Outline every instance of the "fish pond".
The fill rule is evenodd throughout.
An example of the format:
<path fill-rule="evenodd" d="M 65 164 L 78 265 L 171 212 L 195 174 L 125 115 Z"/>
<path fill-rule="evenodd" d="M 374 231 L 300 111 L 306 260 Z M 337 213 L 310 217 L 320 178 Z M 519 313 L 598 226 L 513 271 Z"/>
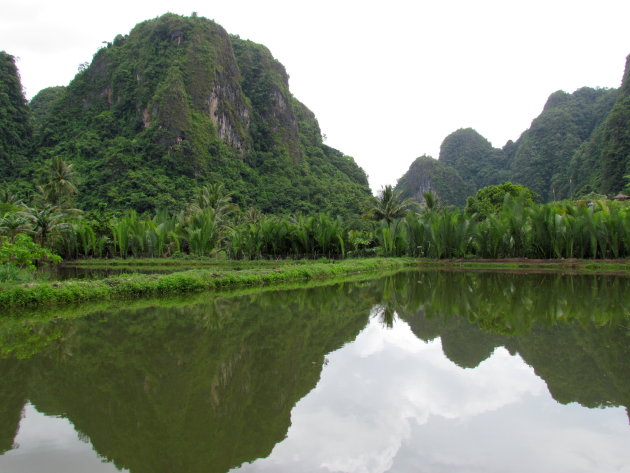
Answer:
<path fill-rule="evenodd" d="M 630 472 L 630 278 L 621 276 L 404 271 L 392 276 L 298 289 L 268 289 L 246 292 L 196 295 L 173 299 L 127 301 L 72 307 L 55 317 L 52 312 L 33 317 L 0 319 L 0 471 L 4 473 L 39 472 L 131 472 L 136 473 L 319 472 L 370 473 L 393 472 Z"/>

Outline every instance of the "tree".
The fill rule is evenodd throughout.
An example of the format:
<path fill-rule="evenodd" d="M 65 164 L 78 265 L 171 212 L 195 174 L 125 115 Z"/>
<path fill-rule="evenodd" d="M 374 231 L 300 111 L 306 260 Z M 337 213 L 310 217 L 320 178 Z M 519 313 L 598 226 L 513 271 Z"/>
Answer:
<path fill-rule="evenodd" d="M 28 218 L 15 212 L 11 213 L 7 212 L 4 216 L 0 218 L 0 235 L 4 235 L 8 236 L 10 242 L 13 243 L 17 235 L 21 233 L 26 233 L 31 230 L 31 225 Z"/>
<path fill-rule="evenodd" d="M 46 171 L 44 184 L 41 187 L 47 202 L 54 206 L 65 207 L 72 203 L 75 194 L 77 194 L 77 189 L 76 185 L 77 177 L 73 169 L 73 165 L 64 161 L 59 157 L 54 157 L 48 164 Z"/>
<path fill-rule="evenodd" d="M 197 214 L 209 209 L 213 209 L 216 214 L 221 217 L 227 217 L 233 214 L 238 208 L 232 201 L 232 193 L 226 193 L 224 185 L 221 183 L 208 185 L 195 189 L 193 198 L 189 205 L 188 210 L 188 214 Z"/>
<path fill-rule="evenodd" d="M 59 235 L 64 228 L 68 225 L 65 221 L 66 214 L 57 206 L 47 203 L 38 208 L 27 208 L 27 210 L 20 212 L 20 216 L 24 217 L 30 221 L 33 228 L 32 232 L 37 237 L 37 243 L 43 247 L 46 247 L 50 239 Z"/>
<path fill-rule="evenodd" d="M 404 217 L 410 209 L 414 208 L 417 204 L 410 198 L 404 198 L 400 192 L 393 189 L 392 185 L 386 185 L 379 193 L 377 197 L 373 198 L 371 207 L 366 214 L 366 218 L 377 221 L 385 220 L 389 224 L 395 219 Z"/>
<path fill-rule="evenodd" d="M 503 206 L 506 195 L 510 195 L 514 197 L 522 196 L 525 200 L 525 204 L 533 204 L 537 196 L 533 191 L 522 185 L 518 184 L 513 184 L 508 181 L 503 184 L 487 186 L 479 190 L 474 196 L 468 197 L 465 209 L 466 215 L 477 215 L 479 219 L 484 219 L 491 215 L 499 212 Z"/>

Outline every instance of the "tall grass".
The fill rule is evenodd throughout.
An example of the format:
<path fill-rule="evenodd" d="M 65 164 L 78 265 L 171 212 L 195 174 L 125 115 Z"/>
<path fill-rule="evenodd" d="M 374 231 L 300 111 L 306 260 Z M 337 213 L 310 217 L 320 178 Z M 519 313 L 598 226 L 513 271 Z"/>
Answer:
<path fill-rule="evenodd" d="M 469 216 L 458 210 L 432 207 L 421 213 L 409 212 L 405 217 L 368 224 L 362 229 L 350 228 L 341 218 L 325 213 L 308 216 L 263 216 L 246 213 L 238 214 L 233 206 L 220 196 L 220 188 L 199 193 L 186 210 L 176 213 L 161 211 L 151 215 L 140 215 L 133 211 L 109 219 L 104 224 L 81 217 L 57 225 L 55 232 L 48 232 L 43 242 L 65 258 L 142 257 L 165 257 L 181 254 L 208 256 L 224 254 L 233 259 L 330 258 L 373 255 L 422 257 L 439 259 L 452 258 L 576 258 L 597 259 L 630 257 L 630 206 L 615 201 L 599 200 L 590 204 L 567 202 L 533 205 L 522 198 L 507 196 L 501 210 L 484 218 L 476 215 Z M 0 233 L 12 238 L 15 226 L 9 214 L 0 220 Z M 19 230 L 37 234 L 39 226 Z"/>
<path fill-rule="evenodd" d="M 572 203 L 554 203 L 539 205 L 526 205 L 523 201 L 508 197 L 501 211 L 479 221 L 473 216 L 468 217 L 457 210 L 430 211 L 423 214 L 408 214 L 402 221 L 402 229 L 393 226 L 405 241 L 406 255 L 436 258 L 461 258 L 465 257 L 498 258 L 526 257 L 531 258 L 624 258 L 630 256 L 630 207 L 616 202 L 599 201 L 590 206 Z M 379 239 L 386 253 L 389 248 L 386 239 Z"/>

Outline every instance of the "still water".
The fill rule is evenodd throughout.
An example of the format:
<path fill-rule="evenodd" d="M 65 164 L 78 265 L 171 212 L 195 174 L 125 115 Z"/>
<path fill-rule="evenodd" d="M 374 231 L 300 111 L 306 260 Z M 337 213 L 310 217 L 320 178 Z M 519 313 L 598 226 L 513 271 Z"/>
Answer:
<path fill-rule="evenodd" d="M 77 308 L 52 321 L 8 320 L 0 323 L 0 473 L 40 472 L 131 472 L 135 473 L 248 472 L 595 472 L 630 472 L 630 278 L 523 274 L 405 272 L 387 278 L 298 290 L 274 290 L 243 295 L 204 295 L 179 300 L 141 301 L 91 309 Z"/>

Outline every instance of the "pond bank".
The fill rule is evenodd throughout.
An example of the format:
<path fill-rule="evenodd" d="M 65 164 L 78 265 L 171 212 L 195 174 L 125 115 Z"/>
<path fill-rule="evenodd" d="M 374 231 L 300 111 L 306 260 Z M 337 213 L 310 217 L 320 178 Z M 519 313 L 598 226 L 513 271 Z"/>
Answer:
<path fill-rule="evenodd" d="M 94 280 L 72 280 L 53 282 L 24 284 L 0 288 L 0 307 L 7 309 L 32 308 L 58 306 L 89 301 L 171 295 L 192 292 L 271 285 L 292 282 L 302 282 L 314 280 L 322 280 L 360 273 L 376 273 L 400 269 L 417 265 L 417 260 L 410 258 L 369 258 L 371 259 L 315 261 L 266 261 L 258 265 L 252 262 L 234 267 L 221 264 L 167 274 L 130 274 Z"/>
<path fill-rule="evenodd" d="M 215 290 L 233 289 L 332 279 L 357 274 L 382 273 L 407 268 L 476 271 L 482 270 L 493 271 L 528 272 L 551 271 L 573 273 L 630 275 L 630 260 L 536 260 L 518 259 L 496 260 L 433 260 L 406 258 L 365 258 L 340 260 L 281 260 L 277 261 L 177 260 L 88 260 L 71 263 L 75 265 L 93 267 L 128 267 L 131 273 L 134 269 L 181 266 L 187 269 L 169 274 L 125 274 L 101 279 L 85 280 L 73 280 L 0 286 L 0 306 L 3 310 L 2 315 L 24 308 L 37 309 L 93 301 L 130 299 Z"/>

